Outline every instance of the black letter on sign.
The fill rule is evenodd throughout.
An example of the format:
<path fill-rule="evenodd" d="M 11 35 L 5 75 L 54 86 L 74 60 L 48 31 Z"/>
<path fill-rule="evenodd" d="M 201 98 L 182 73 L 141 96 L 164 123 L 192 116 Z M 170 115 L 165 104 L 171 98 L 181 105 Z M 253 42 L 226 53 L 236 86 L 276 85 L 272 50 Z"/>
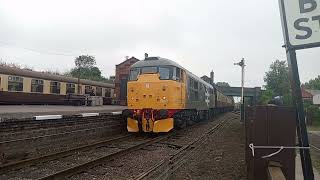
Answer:
<path fill-rule="evenodd" d="M 299 18 L 301 19 L 297 19 L 294 23 L 294 27 L 298 30 L 305 31 L 306 33 L 307 34 L 303 36 L 299 35 L 296 35 L 296 39 L 307 39 L 311 37 L 312 33 L 312 29 L 308 27 L 302 26 L 299 24 L 303 22 L 307 22 L 310 20 L 307 18 Z"/>
<path fill-rule="evenodd" d="M 316 9 L 317 5 L 317 2 L 314 0 L 299 0 L 300 12 L 301 13 L 305 13 L 310 12 Z"/>
<path fill-rule="evenodd" d="M 320 27 L 320 15 L 318 16 L 316 16 L 312 17 L 313 22 L 314 21 L 317 21 L 318 19 L 319 23 L 319 29 Z"/>

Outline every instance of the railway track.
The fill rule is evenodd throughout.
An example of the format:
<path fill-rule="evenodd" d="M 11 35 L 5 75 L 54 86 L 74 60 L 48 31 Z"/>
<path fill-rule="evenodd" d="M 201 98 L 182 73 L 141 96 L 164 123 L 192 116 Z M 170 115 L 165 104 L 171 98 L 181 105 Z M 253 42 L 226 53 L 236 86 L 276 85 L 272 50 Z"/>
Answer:
<path fill-rule="evenodd" d="M 13 179 L 21 177 L 32 179 L 59 179 L 65 177 L 70 176 L 76 173 L 95 166 L 99 165 L 99 164 L 141 148 L 148 145 L 162 140 L 167 138 L 173 134 L 173 133 L 167 135 L 150 138 L 142 136 L 143 137 L 132 135 L 127 135 L 109 140 L 65 151 L 44 156 L 9 164 L 5 166 L 0 166 L 1 172 L 3 174 L 0 179 Z"/>
<path fill-rule="evenodd" d="M 113 120 L 118 120 L 120 117 L 120 115 L 100 115 L 102 116 L 85 117 L 73 116 L 69 116 L 65 117 L 62 119 L 57 119 L 51 120 L 53 119 L 47 120 L 31 120 L 33 119 L 25 120 L 14 121 L 4 122 L 0 122 L 0 130 L 2 133 L 6 133 L 15 132 L 23 130 L 30 130 L 42 128 L 60 127 L 63 126 L 71 126 L 77 124 L 84 124 L 89 122 L 87 121 L 96 122 L 108 120 L 112 121 Z"/>
<path fill-rule="evenodd" d="M 146 171 L 133 178 L 134 180 L 155 179 L 168 179 L 171 174 L 175 172 L 180 166 L 187 162 L 188 158 L 193 155 L 193 152 L 198 149 L 205 143 L 207 138 L 212 135 L 219 132 L 219 129 L 224 126 L 228 126 L 228 122 L 227 124 L 228 119 L 225 119 L 219 123 L 197 138 L 186 145 L 182 147 L 175 153 L 170 157 L 166 159 L 164 159 L 157 164 L 153 166 Z"/>
<path fill-rule="evenodd" d="M 82 172 L 87 172 L 97 166 L 102 165 L 111 160 L 121 158 L 127 155 L 132 157 L 131 153 L 145 152 L 147 148 L 152 148 L 161 144 L 165 146 L 167 145 L 174 146 L 173 139 L 182 139 L 186 138 L 181 134 L 188 132 L 184 130 L 183 130 L 168 134 L 151 138 L 145 136 L 127 135 L 89 145 L 76 148 L 58 153 L 56 153 L 5 165 L 7 166 L 0 166 L 0 179 L 18 179 L 22 177 L 28 179 L 61 179 L 81 176 Z M 167 177 L 184 163 L 193 154 L 192 152 L 200 147 L 206 141 L 207 137 L 211 136 L 218 132 L 220 128 L 228 125 L 228 117 L 215 121 L 214 126 L 197 138 L 192 138 L 192 142 L 189 142 L 181 146 L 177 145 L 173 149 L 169 147 L 169 149 L 173 150 L 174 154 L 163 158 L 158 164 L 147 166 L 152 168 L 139 172 L 144 172 L 135 176 L 130 177 L 136 179 L 161 179 Z M 195 127 L 204 123 L 198 123 Z"/>
<path fill-rule="evenodd" d="M 318 135 L 314 133 L 309 133 L 309 135 L 310 139 L 311 137 L 310 142 L 309 144 L 311 148 L 319 152 L 320 152 L 320 142 L 319 138 L 320 140 L 320 135 Z"/>
<path fill-rule="evenodd" d="M 0 146 L 12 143 L 16 143 L 30 141 L 35 141 L 39 139 L 50 138 L 61 136 L 74 134 L 77 133 L 86 133 L 90 131 L 97 131 L 98 129 L 113 128 L 119 127 L 123 125 L 122 124 L 110 125 L 105 125 L 101 126 L 101 124 L 99 124 L 100 126 L 98 127 L 81 129 L 68 131 L 63 131 L 59 133 L 54 133 L 43 135 L 29 137 L 16 139 L 17 138 L 14 138 L 6 140 L 0 142 Z"/>
<path fill-rule="evenodd" d="M 4 128 L 7 127 L 12 129 L 3 132 L 0 128 L 0 165 L 10 163 L 28 158 L 33 158 L 36 156 L 40 156 L 57 151 L 61 151 L 86 144 L 93 143 L 94 139 L 98 139 L 107 134 L 122 133 L 125 126 L 125 121 L 118 116 L 109 115 L 107 116 L 100 116 L 88 117 L 76 119 L 63 119 L 43 121 L 35 121 L 35 120 L 28 122 L 21 122 L 0 123 L 0 127 Z M 85 141 L 78 141 L 79 138 L 85 138 Z"/>

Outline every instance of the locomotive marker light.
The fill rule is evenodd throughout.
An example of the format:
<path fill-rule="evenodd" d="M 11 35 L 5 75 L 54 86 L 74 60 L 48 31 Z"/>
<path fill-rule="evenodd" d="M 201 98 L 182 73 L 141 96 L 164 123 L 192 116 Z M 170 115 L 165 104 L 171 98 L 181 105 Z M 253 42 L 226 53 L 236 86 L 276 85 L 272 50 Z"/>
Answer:
<path fill-rule="evenodd" d="M 300 78 L 297 63 L 296 50 L 316 47 L 320 47 L 320 0 L 279 0 L 281 19 L 284 38 L 286 51 L 289 70 L 289 75 L 291 83 L 292 93 L 297 113 L 297 132 L 299 144 L 300 147 L 309 147 L 309 143 L 307 131 L 305 122 L 305 118 L 304 107 L 302 99 Z M 311 161 L 309 149 L 300 149 L 300 154 L 303 173 L 304 179 L 309 180 L 313 180 L 314 178 L 313 169 Z"/>
<path fill-rule="evenodd" d="M 236 63 L 233 64 L 235 65 L 239 65 L 241 68 L 242 69 L 241 74 L 242 74 L 241 77 L 241 96 L 240 111 L 240 118 L 241 116 L 240 122 L 244 123 L 244 109 L 245 111 L 244 106 L 244 69 L 245 65 L 244 58 L 242 58 L 242 60 L 240 62 Z"/>

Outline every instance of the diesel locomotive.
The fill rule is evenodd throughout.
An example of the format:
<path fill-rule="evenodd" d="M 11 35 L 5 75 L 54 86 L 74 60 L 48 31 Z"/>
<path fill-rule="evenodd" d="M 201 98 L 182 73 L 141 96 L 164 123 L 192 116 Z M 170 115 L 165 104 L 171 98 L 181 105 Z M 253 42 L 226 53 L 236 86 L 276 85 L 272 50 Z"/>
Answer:
<path fill-rule="evenodd" d="M 127 99 L 128 109 L 124 110 L 123 114 L 127 119 L 127 130 L 130 132 L 151 132 L 155 133 L 164 132 L 168 132 L 176 128 L 183 128 L 198 121 L 210 118 L 219 113 L 232 110 L 234 106 L 233 98 L 224 95 L 216 88 L 190 72 L 175 62 L 171 60 L 159 57 L 146 57 L 145 60 L 139 61 L 132 65 L 130 70 L 129 79 L 127 86 Z"/>

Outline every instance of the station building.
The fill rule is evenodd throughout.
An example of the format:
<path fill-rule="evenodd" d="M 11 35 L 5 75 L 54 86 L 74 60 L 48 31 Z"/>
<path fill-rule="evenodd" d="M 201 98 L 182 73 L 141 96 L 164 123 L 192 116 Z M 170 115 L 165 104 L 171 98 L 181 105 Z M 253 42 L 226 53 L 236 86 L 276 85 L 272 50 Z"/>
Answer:
<path fill-rule="evenodd" d="M 140 60 L 134 57 L 128 58 L 127 56 L 127 59 L 121 63 L 117 65 L 116 64 L 115 80 L 115 89 L 114 96 L 116 105 L 117 104 L 123 105 L 127 105 L 127 85 L 130 69 L 131 65 L 132 65 Z"/>

